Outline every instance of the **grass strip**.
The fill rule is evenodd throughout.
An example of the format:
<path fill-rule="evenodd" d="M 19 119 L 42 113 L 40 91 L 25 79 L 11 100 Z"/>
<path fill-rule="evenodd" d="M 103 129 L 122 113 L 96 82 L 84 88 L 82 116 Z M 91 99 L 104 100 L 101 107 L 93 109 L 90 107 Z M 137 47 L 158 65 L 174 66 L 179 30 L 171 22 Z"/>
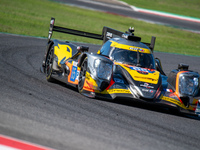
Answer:
<path fill-rule="evenodd" d="M 120 0 L 134 6 L 147 9 L 160 11 L 172 13 L 181 15 L 193 17 L 200 18 L 200 1 L 198 0 Z"/>
<path fill-rule="evenodd" d="M 44 37 L 48 36 L 49 25 L 51 16 L 56 18 L 56 25 L 84 31 L 96 33 L 101 34 L 103 26 L 107 26 L 121 31 L 125 31 L 131 26 L 135 26 L 135 36 L 142 36 L 142 41 L 146 42 L 150 42 L 152 36 L 157 36 L 155 49 L 156 51 L 165 52 L 178 53 L 186 55 L 196 55 L 200 56 L 199 50 L 200 48 L 200 34 L 196 34 L 178 29 L 152 24 L 126 17 L 119 16 L 96 11 L 88 10 L 57 3 L 52 1 L 46 0 L 0 0 L 0 32 L 4 32 L 18 34 L 34 36 Z M 103 42 L 95 40 L 71 35 L 53 32 L 53 38 L 84 42 L 97 44 L 101 44 Z"/>

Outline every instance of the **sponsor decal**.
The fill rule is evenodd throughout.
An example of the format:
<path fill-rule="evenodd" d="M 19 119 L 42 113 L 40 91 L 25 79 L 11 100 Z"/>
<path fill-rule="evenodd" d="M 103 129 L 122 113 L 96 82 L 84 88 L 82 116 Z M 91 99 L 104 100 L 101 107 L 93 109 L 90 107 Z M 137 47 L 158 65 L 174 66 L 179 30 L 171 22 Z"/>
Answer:
<path fill-rule="evenodd" d="M 134 77 L 140 79 L 155 81 L 159 81 L 157 79 L 149 78 L 137 76 Z"/>
<path fill-rule="evenodd" d="M 139 49 L 139 51 L 144 52 L 144 50 L 143 49 Z"/>
<path fill-rule="evenodd" d="M 146 89 L 142 89 L 143 92 L 148 92 L 150 90 Z"/>
<path fill-rule="evenodd" d="M 119 93 L 132 93 L 128 90 L 124 89 L 110 89 L 106 91 L 110 94 Z"/>
<path fill-rule="evenodd" d="M 114 82 L 124 84 L 124 81 L 123 80 L 118 78 L 114 78 Z"/>
<path fill-rule="evenodd" d="M 129 68 L 138 72 L 139 73 L 143 74 L 154 73 L 155 71 L 154 70 L 150 70 L 143 68 L 138 67 L 134 67 L 130 66 Z"/>
<path fill-rule="evenodd" d="M 149 90 L 150 93 L 153 93 L 153 90 Z"/>
<path fill-rule="evenodd" d="M 78 69 L 76 75 L 76 80 L 80 79 L 79 78 L 80 71 Z"/>
<path fill-rule="evenodd" d="M 142 89 L 143 92 L 147 92 L 152 93 L 155 91 L 147 89 Z"/>
<path fill-rule="evenodd" d="M 141 87 L 144 87 L 150 89 L 150 88 L 154 88 L 154 86 L 150 86 L 149 83 L 143 83 L 145 84 L 140 84 Z"/>
<path fill-rule="evenodd" d="M 51 19 L 50 24 L 54 24 L 54 20 L 52 20 Z"/>
<path fill-rule="evenodd" d="M 70 80 L 73 82 L 75 82 L 76 79 L 78 79 L 79 73 L 79 71 L 77 71 L 77 62 L 73 62 L 72 72 L 71 75 Z"/>
<path fill-rule="evenodd" d="M 106 35 L 107 38 L 112 38 L 113 36 L 113 34 L 109 32 L 107 32 Z"/>
<path fill-rule="evenodd" d="M 138 50 L 142 52 L 145 51 L 143 49 L 134 47 L 131 47 L 128 49 L 133 50 Z"/>
<path fill-rule="evenodd" d="M 172 94 L 173 90 L 171 89 L 166 89 L 166 92 L 171 92 Z"/>

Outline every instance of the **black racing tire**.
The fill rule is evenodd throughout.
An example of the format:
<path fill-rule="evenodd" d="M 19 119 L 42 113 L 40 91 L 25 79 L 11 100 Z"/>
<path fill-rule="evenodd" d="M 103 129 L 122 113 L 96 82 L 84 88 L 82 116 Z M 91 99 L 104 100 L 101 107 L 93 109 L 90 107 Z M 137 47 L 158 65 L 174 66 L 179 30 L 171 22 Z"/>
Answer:
<path fill-rule="evenodd" d="M 49 82 L 54 82 L 55 80 L 56 79 L 52 78 L 53 67 L 53 63 L 54 57 L 53 59 L 54 55 L 54 45 L 52 45 L 48 52 L 46 57 L 45 66 L 46 80 Z"/>
<path fill-rule="evenodd" d="M 87 56 L 83 61 L 81 65 L 81 67 L 78 82 L 78 86 L 77 86 L 79 93 L 82 93 L 85 80 L 86 76 L 87 67 L 88 63 L 87 60 Z"/>

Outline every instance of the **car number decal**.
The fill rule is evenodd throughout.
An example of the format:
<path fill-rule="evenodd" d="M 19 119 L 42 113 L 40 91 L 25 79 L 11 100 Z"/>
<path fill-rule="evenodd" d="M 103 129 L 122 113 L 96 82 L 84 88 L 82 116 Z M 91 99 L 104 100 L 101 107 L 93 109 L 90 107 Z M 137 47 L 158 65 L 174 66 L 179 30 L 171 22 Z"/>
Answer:
<path fill-rule="evenodd" d="M 77 62 L 73 61 L 72 73 L 71 74 L 70 80 L 73 82 L 75 82 L 76 79 L 78 79 L 79 73 L 79 71 L 77 69 Z"/>

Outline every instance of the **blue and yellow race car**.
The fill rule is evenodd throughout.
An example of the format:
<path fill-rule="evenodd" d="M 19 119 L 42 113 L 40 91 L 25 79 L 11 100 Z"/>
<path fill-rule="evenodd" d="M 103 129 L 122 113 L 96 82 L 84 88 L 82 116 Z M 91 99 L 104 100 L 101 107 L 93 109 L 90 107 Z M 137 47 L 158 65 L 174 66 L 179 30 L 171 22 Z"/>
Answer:
<path fill-rule="evenodd" d="M 178 110 L 182 112 L 200 116 L 200 75 L 196 72 L 188 70 L 189 65 L 183 64 L 179 64 L 177 69 L 171 71 L 168 77 L 163 71 L 160 59 L 154 58 L 153 53 L 156 38 L 152 36 L 151 43 L 147 43 L 141 42 L 141 38 L 134 35 L 134 28 L 129 28 L 129 30 L 125 32 L 118 31 L 108 27 L 103 28 L 102 34 L 97 34 L 56 26 L 54 25 L 55 21 L 55 18 L 51 18 L 47 47 L 43 61 L 41 71 L 46 74 L 47 81 L 59 80 L 65 83 L 75 86 L 81 94 L 93 98 L 98 97 L 111 99 L 120 98 L 144 101 L 149 103 L 162 104 Z M 51 38 L 53 31 L 91 38 L 103 41 L 103 44 L 96 54 L 88 52 L 89 47 L 83 46 L 78 46 L 71 43 L 55 40 L 51 40 Z"/>

